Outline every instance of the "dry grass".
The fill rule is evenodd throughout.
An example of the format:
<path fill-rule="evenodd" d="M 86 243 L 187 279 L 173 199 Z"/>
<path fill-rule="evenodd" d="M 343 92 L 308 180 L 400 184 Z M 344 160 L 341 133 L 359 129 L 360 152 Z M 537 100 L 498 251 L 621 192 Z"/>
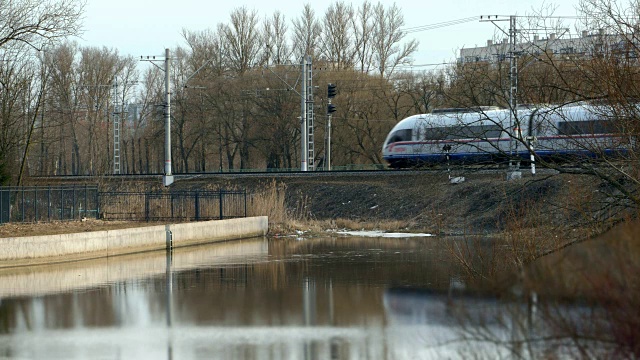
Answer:
<path fill-rule="evenodd" d="M 248 216 L 269 216 L 270 232 L 276 234 L 293 232 L 297 230 L 318 233 L 328 229 L 371 230 L 406 230 L 411 228 L 411 223 L 407 221 L 379 220 L 368 222 L 346 219 L 322 220 L 314 220 L 308 212 L 308 198 L 302 196 L 294 208 L 286 208 L 286 184 L 272 181 L 261 185 L 259 190 L 252 193 L 247 203 Z"/>
<path fill-rule="evenodd" d="M 270 219 L 270 233 L 275 234 L 292 233 L 296 231 L 302 231 L 312 234 L 320 234 L 326 232 L 326 230 L 354 230 L 371 231 L 375 230 L 386 231 L 408 231 L 408 223 L 403 221 L 382 221 L 370 222 L 356 221 L 348 219 L 322 220 L 306 220 L 290 219 L 281 223 L 272 223 Z"/>
<path fill-rule="evenodd" d="M 411 226 L 411 223 L 407 221 L 393 220 L 378 220 L 371 222 L 356 221 L 348 219 L 337 219 L 332 222 L 334 226 L 330 228 L 337 229 L 362 230 L 368 231 L 373 230 L 385 230 L 389 231 L 404 230 L 410 230 Z"/>
<path fill-rule="evenodd" d="M 498 217 L 496 221 L 496 228 L 502 230 L 491 236 L 491 246 L 487 246 L 487 236 L 465 235 L 463 241 L 448 244 L 450 253 L 456 258 L 466 272 L 469 280 L 478 279 L 501 281 L 506 277 L 513 278 L 513 274 L 522 274 L 522 269 L 543 256 L 560 250 L 567 246 L 590 238 L 610 228 L 617 217 L 601 212 L 602 204 L 596 200 L 598 193 L 593 191 L 585 191 L 587 179 L 576 177 L 566 181 L 559 192 L 548 198 L 541 198 L 512 190 L 509 194 L 503 193 Z M 467 229 L 466 234 L 476 234 L 475 229 Z"/>
<path fill-rule="evenodd" d="M 582 339 L 587 338 L 609 347 L 613 358 L 640 358 L 640 280 L 637 275 L 640 271 L 640 220 L 628 220 L 607 233 L 548 255 L 525 268 L 525 287 L 549 300 L 546 311 L 552 319 L 553 329 L 559 336 Z M 563 314 L 556 308 L 565 301 L 574 301 L 579 300 L 596 310 L 585 314 L 588 318 L 575 319 Z M 584 327 L 585 321 L 592 326 Z M 589 349 L 583 349 L 587 354 Z"/>
<path fill-rule="evenodd" d="M 286 185 L 272 181 L 263 185 L 257 190 L 247 197 L 247 216 L 269 216 L 269 223 L 282 224 L 290 220 L 290 217 L 286 208 L 285 201 L 286 189 Z"/>

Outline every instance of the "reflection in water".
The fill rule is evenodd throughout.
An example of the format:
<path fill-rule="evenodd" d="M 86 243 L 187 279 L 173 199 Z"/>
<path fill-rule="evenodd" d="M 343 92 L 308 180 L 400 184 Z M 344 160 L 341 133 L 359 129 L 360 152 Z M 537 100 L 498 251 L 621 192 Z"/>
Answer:
<path fill-rule="evenodd" d="M 261 239 L 203 246 L 61 265 L 13 269 L 0 272 L 0 357 L 13 358 L 80 359 L 90 358 L 125 359 L 383 359 L 458 357 L 467 353 L 459 340 L 478 335 L 480 330 L 491 330 L 499 341 L 508 342 L 514 338 L 505 324 L 516 317 L 504 315 L 504 306 L 491 296 L 457 296 L 462 286 L 454 265 L 438 239 L 325 238 L 300 241 Z M 487 355 L 505 355 L 504 347 L 496 351 L 495 342 L 484 342 Z"/>

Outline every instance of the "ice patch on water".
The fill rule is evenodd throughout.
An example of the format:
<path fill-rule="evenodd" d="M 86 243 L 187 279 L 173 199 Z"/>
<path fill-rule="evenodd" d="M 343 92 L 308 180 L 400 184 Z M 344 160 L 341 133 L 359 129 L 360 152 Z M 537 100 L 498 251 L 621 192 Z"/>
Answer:
<path fill-rule="evenodd" d="M 397 233 L 393 232 L 373 231 L 349 231 L 343 230 L 345 231 L 337 231 L 336 233 L 341 235 L 345 235 L 365 237 L 379 237 L 396 238 L 419 237 L 427 237 L 434 236 L 433 234 L 423 233 Z"/>

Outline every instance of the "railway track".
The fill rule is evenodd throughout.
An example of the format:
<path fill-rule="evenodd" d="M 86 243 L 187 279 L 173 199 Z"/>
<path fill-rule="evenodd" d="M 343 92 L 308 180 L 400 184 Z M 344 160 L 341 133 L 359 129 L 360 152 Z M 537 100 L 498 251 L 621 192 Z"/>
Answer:
<path fill-rule="evenodd" d="M 273 178 L 338 177 L 361 176 L 401 176 L 427 174 L 449 174 L 457 176 L 462 176 L 474 174 L 480 174 L 493 175 L 506 172 L 507 168 L 502 166 L 498 167 L 472 167 L 453 166 L 449 167 L 443 167 L 420 169 L 395 169 L 373 170 L 349 170 L 327 171 L 262 171 L 212 172 L 180 174 L 173 174 L 175 181 L 214 178 L 255 178 L 262 177 Z M 96 179 L 109 180 L 145 181 L 154 180 L 162 181 L 163 174 L 124 174 L 120 175 L 68 175 L 31 177 L 38 181 L 76 181 L 80 182 L 96 180 Z M 535 172 L 543 174 L 550 174 L 557 173 L 557 170 L 538 168 Z M 530 173 L 530 167 L 521 167 L 520 170 L 523 175 Z"/>

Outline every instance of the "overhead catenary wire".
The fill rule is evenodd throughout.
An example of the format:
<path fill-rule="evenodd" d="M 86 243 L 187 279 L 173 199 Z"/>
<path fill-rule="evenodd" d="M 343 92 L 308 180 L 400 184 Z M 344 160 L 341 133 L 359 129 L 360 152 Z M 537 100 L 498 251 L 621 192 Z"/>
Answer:
<path fill-rule="evenodd" d="M 404 28 L 403 31 L 406 34 L 418 32 L 431 30 L 438 29 L 451 26 L 458 25 L 465 23 L 477 21 L 480 15 L 475 16 L 458 19 L 437 23 L 419 26 L 414 27 Z"/>

